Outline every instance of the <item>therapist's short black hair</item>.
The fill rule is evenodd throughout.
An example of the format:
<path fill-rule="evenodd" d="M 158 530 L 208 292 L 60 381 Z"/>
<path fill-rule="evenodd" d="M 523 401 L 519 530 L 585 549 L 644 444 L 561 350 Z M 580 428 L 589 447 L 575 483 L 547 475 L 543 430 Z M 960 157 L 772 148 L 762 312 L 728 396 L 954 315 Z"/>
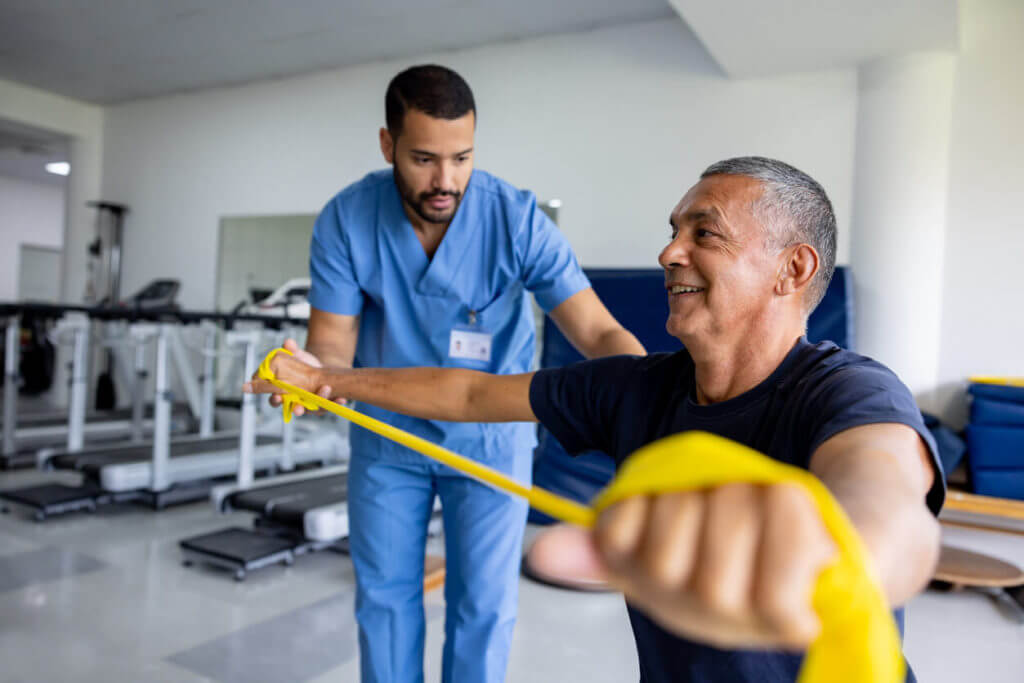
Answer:
<path fill-rule="evenodd" d="M 476 113 L 474 97 L 468 83 L 456 72 L 446 67 L 437 65 L 418 65 L 405 70 L 394 77 L 387 88 L 385 100 L 387 128 L 394 138 L 401 133 L 406 112 L 410 109 L 418 110 L 432 117 L 452 120 L 460 118 L 471 112 Z"/>

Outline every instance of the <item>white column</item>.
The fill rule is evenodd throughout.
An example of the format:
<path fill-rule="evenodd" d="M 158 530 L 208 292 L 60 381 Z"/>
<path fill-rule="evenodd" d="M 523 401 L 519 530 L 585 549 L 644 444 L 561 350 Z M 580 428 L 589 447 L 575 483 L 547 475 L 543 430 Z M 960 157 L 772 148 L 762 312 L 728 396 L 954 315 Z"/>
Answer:
<path fill-rule="evenodd" d="M 953 90 L 956 56 L 943 53 L 923 53 L 885 59 L 862 66 L 858 75 L 858 102 L 851 261 L 855 281 L 857 350 L 889 366 L 900 376 L 927 410 L 929 394 L 937 385 L 940 343 L 941 303 Z"/>

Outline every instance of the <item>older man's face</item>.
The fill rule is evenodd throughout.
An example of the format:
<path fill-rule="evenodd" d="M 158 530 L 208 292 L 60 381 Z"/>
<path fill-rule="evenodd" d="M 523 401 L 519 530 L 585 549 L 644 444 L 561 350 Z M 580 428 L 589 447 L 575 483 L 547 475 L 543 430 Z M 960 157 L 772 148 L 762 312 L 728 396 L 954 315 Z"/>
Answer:
<path fill-rule="evenodd" d="M 779 251 L 768 247 L 766 230 L 754 216 L 753 207 L 763 191 L 760 182 L 743 176 L 718 175 L 703 179 L 686 193 L 670 216 L 672 239 L 659 256 L 659 262 L 665 270 L 670 312 L 666 326 L 668 332 L 687 344 L 722 341 L 741 337 L 747 329 L 753 330 L 757 321 L 770 314 L 770 306 L 781 263 Z"/>

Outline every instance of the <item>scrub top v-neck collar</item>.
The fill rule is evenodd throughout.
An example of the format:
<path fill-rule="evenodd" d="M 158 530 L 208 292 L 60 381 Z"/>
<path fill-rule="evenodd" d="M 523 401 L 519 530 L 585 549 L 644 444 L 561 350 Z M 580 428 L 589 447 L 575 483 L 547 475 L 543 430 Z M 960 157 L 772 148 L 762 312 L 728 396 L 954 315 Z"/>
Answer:
<path fill-rule="evenodd" d="M 389 219 L 386 224 L 412 280 L 416 282 L 415 286 L 417 293 L 428 296 L 445 296 L 449 292 L 450 286 L 468 250 L 471 235 L 470 221 L 467 217 L 467 198 L 473 187 L 472 175 L 456 212 L 431 260 L 429 259 L 404 210 L 404 205 L 395 183 L 391 181 L 388 191 Z"/>

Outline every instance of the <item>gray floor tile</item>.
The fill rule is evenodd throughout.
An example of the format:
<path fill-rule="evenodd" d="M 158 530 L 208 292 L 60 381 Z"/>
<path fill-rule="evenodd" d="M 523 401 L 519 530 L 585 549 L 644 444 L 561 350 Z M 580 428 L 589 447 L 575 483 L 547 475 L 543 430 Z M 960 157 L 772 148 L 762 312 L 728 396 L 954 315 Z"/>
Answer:
<path fill-rule="evenodd" d="M 354 661 L 357 654 L 357 631 L 353 616 L 353 594 L 349 591 L 248 627 L 167 658 L 170 662 L 202 676 L 224 683 L 274 683 L 280 681 L 305 681 Z M 428 605 L 426 612 L 429 621 L 440 617 L 443 611 L 438 605 Z"/>
<path fill-rule="evenodd" d="M 0 557 L 0 593 L 16 590 L 31 585 L 70 577 L 99 570 L 107 565 L 90 556 L 70 550 L 56 547 L 46 547 L 41 549 Z"/>
<path fill-rule="evenodd" d="M 352 614 L 353 596 L 347 592 L 254 625 L 169 657 L 168 661 L 205 677 L 226 683 L 272 683 L 280 681 L 304 681 L 340 665 L 353 658 L 356 653 L 356 632 Z"/>

